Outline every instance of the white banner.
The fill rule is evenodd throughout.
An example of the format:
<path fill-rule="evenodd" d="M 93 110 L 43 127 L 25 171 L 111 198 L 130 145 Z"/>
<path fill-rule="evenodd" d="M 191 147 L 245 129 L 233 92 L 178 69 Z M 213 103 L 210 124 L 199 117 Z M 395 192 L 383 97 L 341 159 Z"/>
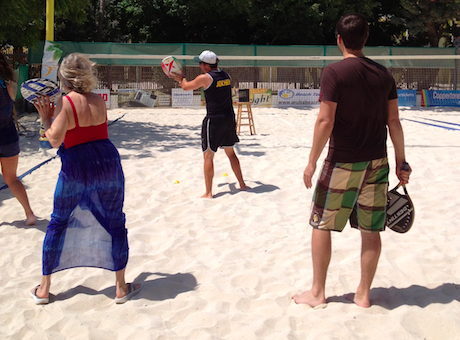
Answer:
<path fill-rule="evenodd" d="M 194 106 L 193 95 L 193 91 L 186 91 L 181 88 L 175 88 L 173 89 L 172 90 L 172 107 L 177 107 Z"/>
<path fill-rule="evenodd" d="M 49 79 L 57 83 L 57 73 L 58 69 L 59 61 L 62 55 L 63 51 L 60 49 L 61 45 L 51 41 L 45 41 L 44 50 L 42 61 L 41 78 Z M 45 135 L 45 131 L 42 123 L 40 119 L 40 123 L 39 134 L 40 134 L 39 141 L 39 149 L 51 149 L 52 147 Z"/>
<path fill-rule="evenodd" d="M 293 106 L 314 105 L 319 105 L 319 101 L 320 89 L 284 89 L 278 91 L 278 106 Z"/>
<path fill-rule="evenodd" d="M 42 63 L 41 78 L 49 79 L 57 83 L 57 74 L 59 61 L 62 55 L 63 51 L 60 49 L 61 45 L 57 43 L 49 41 L 45 41 L 43 58 L 42 59 Z"/>
<path fill-rule="evenodd" d="M 109 109 L 110 107 L 110 90 L 108 89 L 94 89 L 92 92 L 97 94 L 101 96 L 103 99 L 106 105 L 106 108 Z"/>

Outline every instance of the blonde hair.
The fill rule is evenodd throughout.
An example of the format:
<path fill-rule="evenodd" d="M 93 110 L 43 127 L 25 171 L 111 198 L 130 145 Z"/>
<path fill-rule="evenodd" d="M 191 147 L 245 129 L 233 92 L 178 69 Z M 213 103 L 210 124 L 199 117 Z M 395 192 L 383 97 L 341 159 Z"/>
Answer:
<path fill-rule="evenodd" d="M 64 58 L 59 69 L 59 78 L 66 89 L 80 93 L 88 93 L 96 87 L 97 83 L 97 78 L 95 64 L 86 55 L 79 53 L 73 53 Z"/>

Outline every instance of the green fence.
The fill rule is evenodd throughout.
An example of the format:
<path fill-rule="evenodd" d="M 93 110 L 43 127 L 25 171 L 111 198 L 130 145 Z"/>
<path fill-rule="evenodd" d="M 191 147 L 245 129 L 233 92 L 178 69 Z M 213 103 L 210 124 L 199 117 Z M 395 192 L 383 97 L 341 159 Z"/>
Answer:
<path fill-rule="evenodd" d="M 88 54 L 98 65 L 99 89 L 108 89 L 116 96 L 120 90 L 144 90 L 152 93 L 171 94 L 171 90 L 177 86 L 175 82 L 164 75 L 161 70 L 161 58 L 172 54 L 185 64 L 184 70 L 188 79 L 192 79 L 202 72 L 192 58 L 207 49 L 215 51 L 220 60 L 219 66 L 229 72 L 232 77 L 232 86 L 244 89 L 250 88 L 271 89 L 273 93 L 284 88 L 293 89 L 319 89 L 322 70 L 325 66 L 342 58 L 337 46 L 279 46 L 204 44 L 139 44 L 59 42 L 64 56 L 76 52 Z M 395 47 L 365 47 L 364 54 L 390 69 L 399 89 L 436 89 L 455 90 L 460 89 L 458 73 L 460 66 L 460 50 L 456 48 L 417 48 Z M 29 77 L 39 77 L 44 43 L 40 43 L 36 48 L 29 49 L 28 61 L 30 65 Z"/>

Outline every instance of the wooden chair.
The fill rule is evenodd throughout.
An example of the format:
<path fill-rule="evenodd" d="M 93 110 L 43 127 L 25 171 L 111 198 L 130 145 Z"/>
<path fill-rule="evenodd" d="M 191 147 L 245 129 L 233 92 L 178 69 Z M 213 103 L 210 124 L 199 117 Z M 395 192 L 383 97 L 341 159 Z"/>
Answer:
<path fill-rule="evenodd" d="M 256 134 L 250 102 L 238 102 L 237 105 L 238 105 L 237 118 L 236 125 L 237 133 L 239 136 L 241 126 L 249 126 L 250 132 L 251 135 Z M 247 120 L 247 123 L 242 123 L 241 121 L 243 120 Z M 243 113 L 247 113 L 244 116 Z M 245 109 L 242 108 L 245 107 Z"/>

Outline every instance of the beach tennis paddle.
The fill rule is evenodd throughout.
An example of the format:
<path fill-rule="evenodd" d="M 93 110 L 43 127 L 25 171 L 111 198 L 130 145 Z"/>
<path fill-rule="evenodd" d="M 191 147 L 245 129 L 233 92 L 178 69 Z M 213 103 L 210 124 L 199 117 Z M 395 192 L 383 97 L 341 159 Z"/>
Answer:
<path fill-rule="evenodd" d="M 386 220 L 386 226 L 392 230 L 399 233 L 405 233 L 409 231 L 413 224 L 415 215 L 414 208 L 413 204 L 408 193 L 405 185 L 400 183 L 387 193 L 387 204 L 386 209 L 387 213 Z M 404 162 L 401 170 L 409 170 L 408 164 Z M 404 192 L 402 195 L 398 190 L 401 186 Z"/>
<path fill-rule="evenodd" d="M 163 59 L 161 63 L 162 69 L 166 76 L 172 78 L 175 76 L 182 75 L 182 69 L 183 67 L 181 63 L 173 56 L 168 56 Z"/>
<path fill-rule="evenodd" d="M 38 78 L 28 80 L 21 85 L 21 93 L 24 99 L 25 99 L 32 104 L 36 98 L 43 95 L 50 97 L 50 102 L 57 102 L 61 97 L 61 91 L 58 85 L 54 82 L 48 79 Z"/>

